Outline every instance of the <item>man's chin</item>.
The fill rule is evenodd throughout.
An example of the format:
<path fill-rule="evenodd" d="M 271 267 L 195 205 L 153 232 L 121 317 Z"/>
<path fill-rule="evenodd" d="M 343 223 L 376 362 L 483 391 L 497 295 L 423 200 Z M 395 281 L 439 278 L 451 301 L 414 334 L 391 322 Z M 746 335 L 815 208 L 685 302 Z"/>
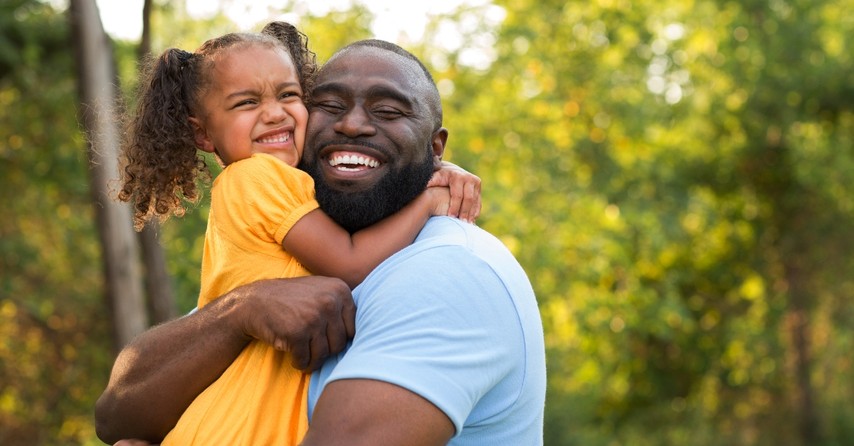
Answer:
<path fill-rule="evenodd" d="M 321 172 L 322 177 L 321 181 L 330 189 L 342 194 L 351 194 L 371 191 L 381 182 L 384 174 L 388 172 L 386 168 L 374 168 L 369 171 L 351 172 L 346 172 L 336 171 L 332 166 L 326 166 Z M 315 179 L 316 183 L 319 180 Z"/>
<path fill-rule="evenodd" d="M 384 173 L 378 171 L 375 181 L 365 181 L 365 177 L 356 176 L 348 180 L 344 175 L 332 175 L 327 179 L 327 172 L 316 167 L 305 169 L 315 179 L 316 197 L 322 209 L 334 220 L 350 232 L 355 232 L 376 222 L 400 210 L 423 191 L 433 172 L 432 164 L 428 161 L 424 163 L 408 167 L 400 171 L 383 169 Z"/>
<path fill-rule="evenodd" d="M 343 191 L 331 187 L 319 181 L 316 186 L 316 197 L 321 209 L 340 225 L 350 232 L 355 232 L 378 221 L 394 212 L 387 209 L 382 200 L 378 200 L 372 189 L 358 192 Z"/>

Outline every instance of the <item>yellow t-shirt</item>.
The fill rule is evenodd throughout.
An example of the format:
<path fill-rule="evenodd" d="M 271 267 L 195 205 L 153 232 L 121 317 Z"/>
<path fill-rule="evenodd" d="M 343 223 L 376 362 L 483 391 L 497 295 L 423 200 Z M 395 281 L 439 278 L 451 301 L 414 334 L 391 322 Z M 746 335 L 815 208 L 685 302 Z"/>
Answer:
<path fill-rule="evenodd" d="M 282 248 L 282 240 L 297 221 L 318 206 L 314 196 L 314 183 L 309 175 L 269 155 L 257 155 L 231 164 L 219 174 L 213 184 L 202 266 L 201 291 L 198 304 L 199 308 L 238 286 L 262 279 L 305 276 L 310 273 Z M 309 375 L 293 368 L 288 355 L 259 340 L 250 343 L 222 375 L 196 398 L 164 441 L 162 445 L 210 445 L 214 444 L 243 445 L 297 445 L 307 430 L 307 399 Z"/>

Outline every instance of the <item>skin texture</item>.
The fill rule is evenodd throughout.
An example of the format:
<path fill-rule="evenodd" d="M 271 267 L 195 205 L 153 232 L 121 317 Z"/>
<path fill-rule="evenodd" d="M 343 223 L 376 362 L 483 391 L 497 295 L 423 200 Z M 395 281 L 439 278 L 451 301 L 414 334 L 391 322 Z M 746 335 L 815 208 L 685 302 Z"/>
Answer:
<path fill-rule="evenodd" d="M 346 339 L 354 334 L 354 309 L 348 286 L 341 280 L 315 276 L 303 278 L 262 281 L 237 289 L 193 314 L 143 333 L 118 356 L 107 388 L 96 404 L 96 427 L 99 438 L 109 443 L 131 437 L 155 443 L 165 436 L 195 396 L 222 373 L 251 339 L 258 339 L 294 353 L 297 368 L 315 370 L 328 355 L 342 350 Z M 390 176 L 404 176 L 407 167 L 426 161 L 433 168 L 440 167 L 448 132 L 436 124 L 435 110 L 423 98 L 437 94 L 414 61 L 384 50 L 368 47 L 355 47 L 332 58 L 322 70 L 317 83 L 318 95 L 307 127 L 304 163 L 313 168 L 316 183 L 325 182 L 341 202 L 353 199 L 353 194 L 375 194 L 374 188 Z M 304 445 L 444 445 L 454 433 L 453 425 L 441 410 L 409 390 L 384 382 L 369 380 L 342 380 L 329 384 L 319 400 Z M 372 157 L 382 163 L 372 169 L 332 167 L 329 160 L 344 152 Z M 460 203 L 477 203 L 472 218 L 479 212 L 480 180 L 469 175 L 457 187 L 464 192 Z M 444 169 L 430 181 L 448 185 L 462 170 Z M 131 445 L 146 444 L 127 439 L 116 444 Z"/>

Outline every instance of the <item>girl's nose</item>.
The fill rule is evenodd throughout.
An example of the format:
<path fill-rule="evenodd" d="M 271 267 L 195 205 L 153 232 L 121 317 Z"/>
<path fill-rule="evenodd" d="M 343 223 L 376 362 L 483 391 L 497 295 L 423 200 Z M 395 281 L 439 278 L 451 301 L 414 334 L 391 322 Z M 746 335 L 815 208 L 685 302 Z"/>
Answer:
<path fill-rule="evenodd" d="M 267 123 L 276 123 L 281 121 L 285 119 L 288 115 L 284 108 L 281 104 L 277 103 L 265 104 L 262 114 L 262 119 Z"/>

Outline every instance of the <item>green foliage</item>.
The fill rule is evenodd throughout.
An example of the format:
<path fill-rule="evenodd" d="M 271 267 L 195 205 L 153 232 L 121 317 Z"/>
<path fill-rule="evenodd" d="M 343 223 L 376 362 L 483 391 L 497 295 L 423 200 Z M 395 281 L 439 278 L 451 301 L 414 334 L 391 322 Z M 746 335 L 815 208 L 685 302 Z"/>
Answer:
<path fill-rule="evenodd" d="M 309 38 L 310 49 L 315 52 L 319 63 L 323 63 L 338 49 L 351 42 L 372 37 L 370 30 L 370 24 L 371 14 L 366 7 L 358 4 L 345 11 L 331 11 L 328 15 L 321 17 L 305 16 L 301 17 L 298 26 Z"/>
<path fill-rule="evenodd" d="M 854 85 L 851 81 L 852 0 L 740 2 L 701 0 L 662 3 L 648 0 L 548 1 L 498 1 L 505 15 L 495 28 L 493 6 L 468 6 L 430 20 L 424 41 L 404 44 L 431 66 L 443 94 L 450 158 L 484 178 L 484 211 L 480 224 L 500 237 L 516 254 L 534 282 L 545 324 L 549 367 L 546 445 L 838 445 L 854 437 L 854 375 L 849 354 L 854 344 L 854 256 L 854 199 L 849 192 L 854 180 Z M 0 192 L 5 208 L 0 230 L 0 444 L 93 444 L 91 407 L 106 381 L 112 356 L 87 179 L 85 144 L 76 120 L 73 71 L 65 16 L 36 0 L 16 0 L 0 3 Z M 166 221 L 161 231 L 182 312 L 195 306 L 206 213 L 206 198 L 183 218 Z M 187 16 L 179 2 L 159 5 L 153 17 L 155 54 L 172 45 L 192 50 L 211 36 L 235 29 L 221 14 L 201 21 Z M 318 18 L 306 14 L 299 20 L 321 62 L 345 43 L 371 35 L 369 11 L 359 6 Z M 130 98 L 136 71 L 135 44 L 120 41 L 116 48 L 123 89 Z M 457 47 L 440 42 L 451 24 L 462 24 Z M 471 64 L 471 47 L 492 64 Z"/>
<path fill-rule="evenodd" d="M 486 178 L 484 226 L 503 236 L 531 275 L 541 301 L 549 348 L 550 375 L 547 444 L 816 444 L 839 444 L 848 432 L 832 414 L 851 394 L 849 363 L 837 355 L 850 339 L 851 318 L 837 317 L 853 287 L 851 197 L 843 192 L 852 179 L 850 48 L 845 45 L 854 37 L 851 20 L 830 20 L 846 9 L 846 2 L 640 2 L 611 0 L 596 2 L 501 2 L 507 11 L 496 44 L 497 59 L 486 72 L 468 70 L 457 61 L 443 73 L 454 82 L 454 94 L 445 99 L 455 158 Z M 817 338 L 807 358 L 808 383 L 799 382 L 794 324 L 807 323 L 806 335 Z M 803 406 L 798 396 L 807 391 L 815 401 L 812 407 Z M 822 380 L 833 380 L 835 392 L 824 393 Z"/>
<path fill-rule="evenodd" d="M 38 2 L 4 2 L 0 8 L 0 48 L 15 48 L 11 52 L 0 49 L 0 178 L 0 200 L 5 208 L 0 223 L 0 383 L 0 444 L 80 444 L 92 439 L 91 409 L 104 383 L 92 375 L 104 375 L 112 359 L 107 321 L 101 294 L 99 256 L 88 189 L 85 147 L 77 126 L 75 84 L 65 16 Z"/>

